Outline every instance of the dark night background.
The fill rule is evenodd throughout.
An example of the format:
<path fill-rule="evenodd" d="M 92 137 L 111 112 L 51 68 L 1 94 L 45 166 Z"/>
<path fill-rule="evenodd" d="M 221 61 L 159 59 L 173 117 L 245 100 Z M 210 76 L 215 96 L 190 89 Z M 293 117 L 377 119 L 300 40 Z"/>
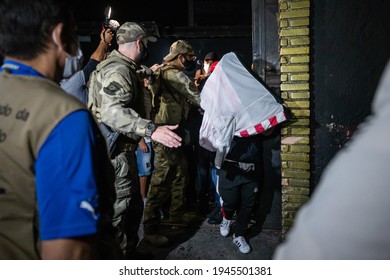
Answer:
<path fill-rule="evenodd" d="M 311 74 L 310 88 L 311 98 L 311 128 L 313 181 L 314 185 L 318 182 L 325 167 L 333 157 L 349 140 L 359 125 L 371 111 L 371 104 L 377 85 L 390 54 L 388 47 L 390 40 L 390 2 L 386 0 L 328 0 L 324 1 L 311 1 L 310 36 L 311 56 L 310 60 Z M 82 48 L 87 57 L 96 46 L 103 19 L 104 9 L 109 3 L 112 7 L 112 17 L 122 23 L 126 21 L 148 22 L 153 21 L 157 24 L 161 36 L 158 42 L 150 45 L 150 58 L 145 64 L 149 66 L 161 60 L 163 56 L 167 54 L 170 44 L 179 38 L 188 40 L 193 46 L 196 53 L 200 59 L 209 51 L 214 50 L 222 54 L 233 51 L 242 56 L 248 65 L 252 62 L 252 8 L 250 0 L 239 1 L 233 0 L 203 0 L 129 1 L 99 1 L 81 1 L 76 12 L 80 35 L 86 35 L 90 37 L 91 42 L 82 42 Z"/>
<path fill-rule="evenodd" d="M 111 18 L 116 20 L 121 24 L 127 21 L 133 21 L 148 24 L 155 22 L 160 34 L 160 40 L 153 44 L 149 44 L 149 56 L 145 64 L 149 66 L 162 60 L 167 53 L 171 44 L 178 39 L 184 39 L 190 42 L 198 58 L 202 59 L 205 54 L 210 51 L 217 51 L 220 56 L 228 52 L 233 51 L 241 55 L 246 63 L 250 64 L 252 59 L 251 26 L 252 19 L 251 10 L 251 1 L 219 0 L 195 0 L 139 1 L 81 1 L 75 5 L 76 17 L 78 24 L 78 35 L 83 38 L 81 46 L 86 57 L 90 55 L 97 45 L 102 22 L 104 18 L 104 11 L 107 4 L 113 8 Z"/>
<path fill-rule="evenodd" d="M 230 0 L 195 0 L 191 1 L 183 0 L 170 0 L 158 1 L 154 0 L 144 1 L 125 1 L 121 0 L 103 1 L 99 0 L 97 1 L 81 1 L 75 6 L 77 7 L 76 16 L 80 22 L 89 22 L 98 21 L 103 19 L 104 8 L 108 5 L 112 5 L 112 17 L 120 22 L 131 21 L 155 21 L 161 26 L 187 26 L 189 17 L 188 14 L 189 2 L 193 2 L 194 22 L 196 26 L 218 26 L 247 25 L 251 25 L 251 1 L 247 0 L 242 1 Z"/>

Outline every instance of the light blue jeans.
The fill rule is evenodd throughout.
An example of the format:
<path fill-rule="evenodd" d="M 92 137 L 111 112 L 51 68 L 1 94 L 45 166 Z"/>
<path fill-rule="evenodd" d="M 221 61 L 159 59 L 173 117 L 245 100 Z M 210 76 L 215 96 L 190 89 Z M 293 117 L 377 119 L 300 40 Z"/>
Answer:
<path fill-rule="evenodd" d="M 153 152 L 152 144 L 153 143 L 150 142 L 146 143 L 148 147 L 148 152 L 146 153 L 143 152 L 138 148 L 136 152 L 137 161 L 138 169 L 138 175 L 141 176 L 149 176 L 152 174 L 153 164 L 153 157 L 154 153 Z"/>

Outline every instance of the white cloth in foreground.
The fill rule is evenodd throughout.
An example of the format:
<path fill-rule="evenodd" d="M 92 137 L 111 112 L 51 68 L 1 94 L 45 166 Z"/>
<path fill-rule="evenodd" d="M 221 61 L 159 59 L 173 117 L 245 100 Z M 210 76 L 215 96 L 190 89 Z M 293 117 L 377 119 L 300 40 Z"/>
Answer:
<path fill-rule="evenodd" d="M 230 148 L 230 144 L 234 136 L 245 137 L 261 133 L 274 126 L 286 120 L 285 108 L 278 102 L 276 97 L 260 82 L 259 78 L 254 76 L 241 62 L 235 54 L 231 52 L 223 56 L 213 72 L 208 79 L 201 92 L 201 107 L 205 111 L 202 124 L 200 130 L 200 137 L 199 142 L 201 146 L 211 151 L 217 151 L 215 163 L 217 168 L 219 168 Z"/>
<path fill-rule="evenodd" d="M 390 153 L 390 64 L 388 64 L 373 102 L 372 114 L 353 136 L 348 145 L 337 154 L 325 171 L 314 194 L 305 206 L 299 211 L 294 225 L 287 235 L 286 241 L 278 247 L 274 255 L 274 259 L 337 259 L 368 259 L 390 259 L 390 171 L 389 167 Z"/>

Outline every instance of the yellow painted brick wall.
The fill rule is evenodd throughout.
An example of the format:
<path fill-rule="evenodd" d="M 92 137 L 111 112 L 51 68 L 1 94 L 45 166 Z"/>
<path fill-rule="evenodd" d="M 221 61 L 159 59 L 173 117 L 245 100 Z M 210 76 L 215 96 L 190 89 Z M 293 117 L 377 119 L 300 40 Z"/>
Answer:
<path fill-rule="evenodd" d="M 293 120 L 285 125 L 282 130 L 281 162 L 282 170 L 282 233 L 283 238 L 293 224 L 297 211 L 308 201 L 310 192 L 310 94 L 310 69 L 309 65 L 310 61 L 310 1 L 304 0 L 279 0 L 279 27 L 280 49 L 281 89 L 281 95 L 287 105 L 291 110 L 293 114 Z"/>

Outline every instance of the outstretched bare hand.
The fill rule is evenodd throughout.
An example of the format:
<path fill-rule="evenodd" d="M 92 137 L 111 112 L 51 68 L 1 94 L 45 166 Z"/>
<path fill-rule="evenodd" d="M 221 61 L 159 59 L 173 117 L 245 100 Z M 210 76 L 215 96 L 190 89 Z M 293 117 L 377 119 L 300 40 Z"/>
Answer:
<path fill-rule="evenodd" d="M 178 125 L 173 126 L 169 126 L 165 125 L 166 126 L 158 126 L 151 136 L 152 140 L 160 143 L 170 148 L 176 148 L 181 146 L 181 144 L 182 138 L 172 131 L 178 128 Z"/>

